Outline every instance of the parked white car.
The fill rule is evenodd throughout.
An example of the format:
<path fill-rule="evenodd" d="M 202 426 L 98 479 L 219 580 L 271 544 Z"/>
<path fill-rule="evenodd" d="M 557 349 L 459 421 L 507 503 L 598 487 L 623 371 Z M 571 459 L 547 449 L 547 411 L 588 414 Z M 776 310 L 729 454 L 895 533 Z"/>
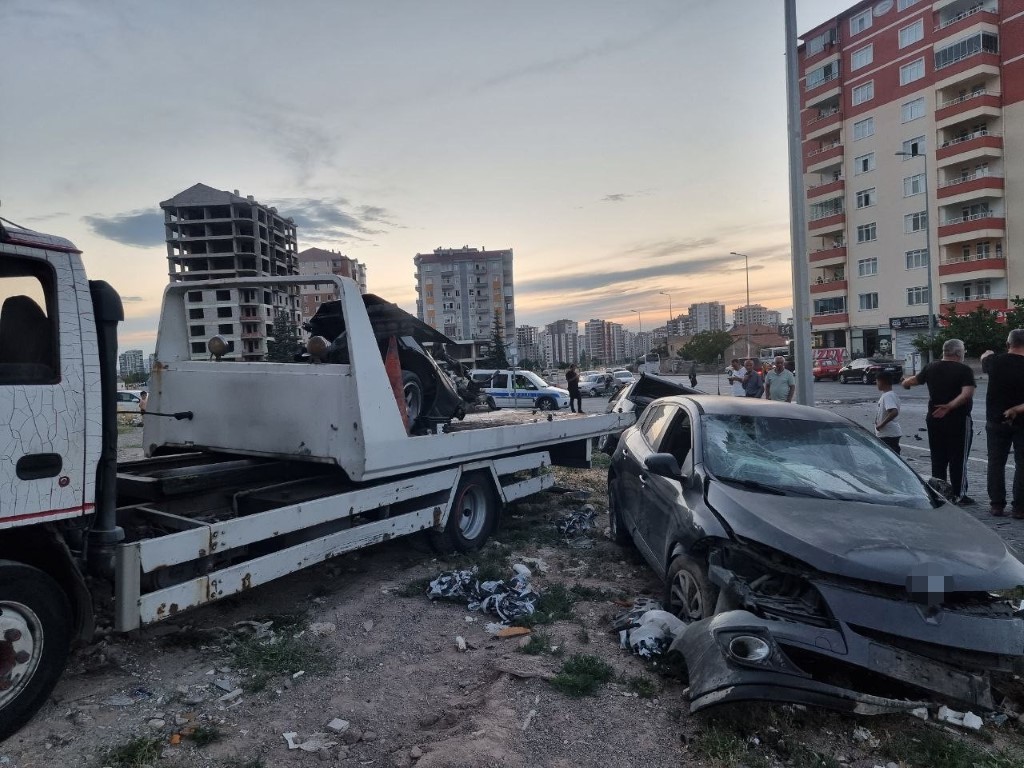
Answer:
<path fill-rule="evenodd" d="M 137 390 L 118 390 L 116 394 L 117 396 L 117 411 L 120 413 L 140 413 L 141 409 L 141 391 Z"/>
<path fill-rule="evenodd" d="M 515 407 L 536 408 L 540 410 L 556 410 L 569 407 L 569 394 L 567 390 L 552 386 L 534 372 L 525 370 L 509 370 L 475 369 L 470 374 L 475 381 L 484 383 L 483 389 L 494 401 L 497 407 Z"/>
<path fill-rule="evenodd" d="M 612 375 L 615 380 L 617 385 L 626 385 L 634 383 L 636 379 L 630 371 L 623 369 L 613 371 Z"/>

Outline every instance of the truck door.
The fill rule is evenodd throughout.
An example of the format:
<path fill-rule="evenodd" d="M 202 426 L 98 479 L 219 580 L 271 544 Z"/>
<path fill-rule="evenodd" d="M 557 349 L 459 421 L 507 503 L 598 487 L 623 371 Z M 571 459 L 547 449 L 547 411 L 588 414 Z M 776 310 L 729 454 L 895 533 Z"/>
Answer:
<path fill-rule="evenodd" d="M 39 250 L 39 256 L 15 255 L 7 249 L 0 253 L 0 448 L 0 528 L 83 514 L 86 490 L 93 488 L 94 478 L 85 478 L 85 464 L 87 424 L 82 350 L 83 344 L 75 277 L 69 254 Z M 99 413 L 95 413 L 91 423 L 100 423 Z M 99 392 L 93 394 L 99 404 Z"/>

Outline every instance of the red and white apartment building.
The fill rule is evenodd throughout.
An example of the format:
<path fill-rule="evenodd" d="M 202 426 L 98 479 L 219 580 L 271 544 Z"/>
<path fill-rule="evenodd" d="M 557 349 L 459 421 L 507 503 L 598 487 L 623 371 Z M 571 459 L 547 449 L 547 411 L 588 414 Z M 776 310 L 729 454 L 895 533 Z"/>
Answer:
<path fill-rule="evenodd" d="M 1024 3 L 1019 0 L 876 0 L 860 3 L 802 35 L 800 48 L 802 147 L 806 200 L 814 347 L 846 347 L 853 356 L 894 353 L 899 358 L 914 351 L 910 342 L 928 326 L 928 313 L 943 314 L 950 303 L 963 312 L 979 306 L 1005 311 L 1013 297 L 1024 294 Z"/>

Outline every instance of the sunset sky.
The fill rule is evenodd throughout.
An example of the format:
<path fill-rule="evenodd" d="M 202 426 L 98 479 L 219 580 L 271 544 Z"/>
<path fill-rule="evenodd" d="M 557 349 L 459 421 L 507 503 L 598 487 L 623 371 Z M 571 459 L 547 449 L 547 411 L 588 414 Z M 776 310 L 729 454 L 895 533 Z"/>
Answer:
<path fill-rule="evenodd" d="M 751 300 L 788 313 L 791 307 L 783 0 L 582 0 L 499 2 L 392 0 L 370 3 L 317 0 L 269 3 L 3 0 L 0 4 L 0 217 L 70 239 L 83 249 L 89 276 L 110 281 L 126 300 L 121 345 L 152 351 L 167 267 L 159 202 L 198 182 L 252 196 L 296 220 L 300 247 L 330 247 L 367 263 L 369 289 L 415 312 L 414 253 L 464 245 L 514 249 L 517 323 L 539 325 L 561 318 L 615 320 L 637 330 L 637 308 L 648 330 L 668 319 L 668 292 L 676 315 L 696 301 L 721 300 L 730 308 L 745 302 L 744 265 L 730 251 L 750 254 Z M 798 3 L 798 27 L 807 30 L 853 3 L 804 0 Z"/>

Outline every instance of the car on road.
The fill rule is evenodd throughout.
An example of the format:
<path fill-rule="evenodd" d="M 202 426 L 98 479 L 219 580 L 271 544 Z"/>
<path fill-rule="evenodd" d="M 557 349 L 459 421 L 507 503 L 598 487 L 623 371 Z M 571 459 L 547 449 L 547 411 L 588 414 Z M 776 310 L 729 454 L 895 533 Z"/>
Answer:
<path fill-rule="evenodd" d="M 143 390 L 118 390 L 116 394 L 117 406 L 117 412 L 122 413 L 141 413 L 141 394 Z"/>
<path fill-rule="evenodd" d="M 742 398 L 678 395 L 652 401 L 641 418 L 621 434 L 608 473 L 610 536 L 622 544 L 632 543 L 663 581 L 665 607 L 686 623 L 670 646 L 688 661 L 691 712 L 723 702 L 762 699 L 820 705 L 862 713 L 899 711 L 935 700 L 975 712 L 991 711 L 1024 666 L 1024 614 L 1010 596 L 1024 581 L 1024 567 L 993 530 L 941 497 L 901 459 L 867 431 L 840 416 L 817 408 Z"/>
<path fill-rule="evenodd" d="M 618 385 L 627 385 L 635 382 L 637 380 L 630 371 L 623 369 L 612 371 L 612 375 Z"/>
<path fill-rule="evenodd" d="M 483 385 L 483 390 L 494 402 L 498 408 L 522 407 L 550 411 L 569 407 L 569 394 L 567 390 L 552 386 L 534 372 L 521 369 L 506 370 L 484 369 L 475 369 L 470 372 L 471 378 Z"/>
<path fill-rule="evenodd" d="M 841 362 L 830 359 L 816 361 L 812 370 L 812 375 L 815 382 L 828 378 L 836 382 L 839 378 L 840 372 L 844 366 Z"/>
<path fill-rule="evenodd" d="M 614 387 L 614 385 L 609 385 L 606 374 L 597 373 L 593 373 L 580 378 L 579 387 L 581 394 L 592 397 L 609 393 Z"/>
<path fill-rule="evenodd" d="M 875 383 L 877 374 L 883 371 L 890 373 L 893 377 L 893 382 L 898 383 L 903 377 L 903 366 L 893 359 L 879 358 L 859 358 L 849 362 L 838 371 L 838 381 L 843 384 L 854 382 L 870 384 Z"/>

